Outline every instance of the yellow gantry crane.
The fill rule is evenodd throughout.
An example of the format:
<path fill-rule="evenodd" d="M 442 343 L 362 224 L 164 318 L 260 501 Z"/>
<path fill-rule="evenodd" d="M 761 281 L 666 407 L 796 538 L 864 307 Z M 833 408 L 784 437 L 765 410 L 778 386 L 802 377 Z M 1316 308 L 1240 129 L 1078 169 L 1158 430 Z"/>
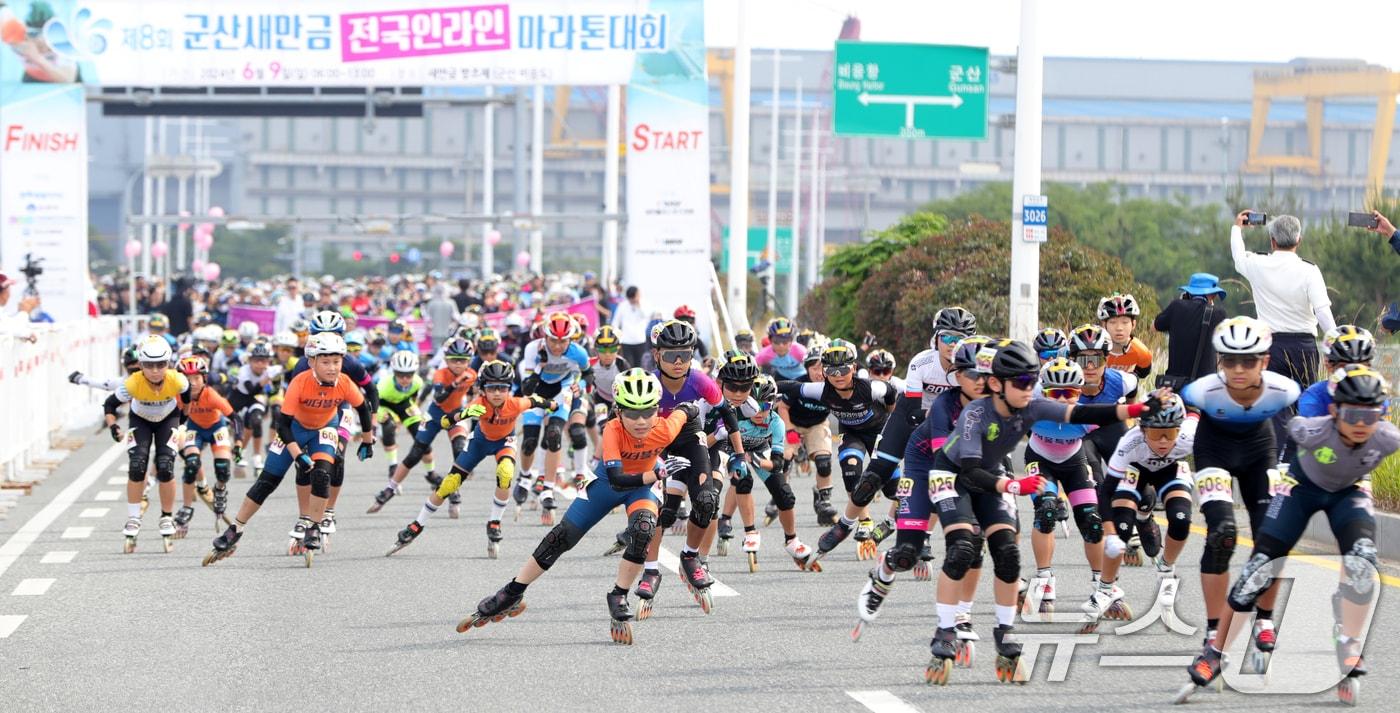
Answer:
<path fill-rule="evenodd" d="M 1252 112 L 1247 159 L 1243 169 L 1249 172 L 1262 172 L 1278 168 L 1298 169 L 1316 175 L 1322 175 L 1322 136 L 1325 100 L 1330 97 L 1375 97 L 1377 101 L 1366 184 L 1369 195 L 1381 195 L 1394 125 L 1397 97 L 1400 93 L 1400 74 L 1381 67 L 1347 65 L 1299 67 L 1283 71 L 1270 70 L 1255 72 Z M 1278 97 L 1300 97 L 1305 101 L 1309 149 L 1308 155 L 1260 155 L 1260 148 L 1267 122 L 1271 101 Z"/>

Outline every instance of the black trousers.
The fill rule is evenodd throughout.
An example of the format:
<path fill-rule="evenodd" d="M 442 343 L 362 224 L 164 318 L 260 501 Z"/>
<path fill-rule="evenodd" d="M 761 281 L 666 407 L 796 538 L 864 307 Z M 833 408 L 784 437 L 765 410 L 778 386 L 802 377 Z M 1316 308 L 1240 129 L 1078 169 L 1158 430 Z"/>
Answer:
<path fill-rule="evenodd" d="M 648 354 L 647 343 L 629 344 L 625 343 L 621 345 L 621 352 L 624 359 L 633 367 L 639 367 L 644 368 L 645 358 Z"/>
<path fill-rule="evenodd" d="M 1274 334 L 1270 354 L 1269 370 L 1286 376 L 1299 384 L 1300 390 L 1304 390 L 1317 381 L 1320 359 L 1314 334 L 1279 332 Z M 1298 412 L 1295 404 L 1273 416 L 1273 427 L 1275 434 L 1275 443 L 1282 444 L 1286 439 L 1286 424 Z"/>

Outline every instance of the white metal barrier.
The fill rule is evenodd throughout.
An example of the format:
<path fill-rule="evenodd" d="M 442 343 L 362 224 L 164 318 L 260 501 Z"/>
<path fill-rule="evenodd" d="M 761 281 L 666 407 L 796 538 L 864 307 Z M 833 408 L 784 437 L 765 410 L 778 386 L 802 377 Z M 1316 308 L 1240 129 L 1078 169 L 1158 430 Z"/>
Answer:
<path fill-rule="evenodd" d="M 121 329 L 117 318 L 103 317 L 53 325 L 31 324 L 37 340 L 33 343 L 0 334 L 0 478 L 15 479 L 36 459 L 51 450 L 54 436 L 62 430 L 95 425 L 101 416 L 101 404 L 108 394 L 89 388 L 70 384 L 66 378 L 72 371 L 79 371 L 99 379 L 114 378 L 121 372 L 118 343 Z"/>

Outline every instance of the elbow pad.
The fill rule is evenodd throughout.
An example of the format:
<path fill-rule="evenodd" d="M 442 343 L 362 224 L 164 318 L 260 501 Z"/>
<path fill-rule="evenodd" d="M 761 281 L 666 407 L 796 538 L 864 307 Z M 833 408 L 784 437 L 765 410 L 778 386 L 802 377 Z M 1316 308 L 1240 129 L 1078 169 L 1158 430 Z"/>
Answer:
<path fill-rule="evenodd" d="M 279 411 L 275 426 L 275 431 L 284 444 L 289 444 L 293 442 L 294 438 L 291 428 L 291 417 Z"/>
<path fill-rule="evenodd" d="M 117 409 L 121 403 L 114 393 L 108 397 L 104 402 L 103 407 L 104 414 L 112 415 L 116 415 Z"/>
<path fill-rule="evenodd" d="M 1103 425 L 1110 425 L 1119 421 L 1116 404 L 1085 404 L 1074 406 L 1070 413 L 1070 422 L 1078 424 Z"/>
<path fill-rule="evenodd" d="M 374 427 L 373 420 L 373 412 L 368 401 L 364 401 L 356 410 L 359 417 L 361 432 L 368 432 L 373 431 Z"/>
<path fill-rule="evenodd" d="M 734 409 L 726 400 L 714 409 L 729 433 L 739 433 L 739 428 L 738 419 Z"/>
<path fill-rule="evenodd" d="M 969 489 L 993 494 L 997 493 L 996 484 L 1000 477 L 980 467 L 974 467 L 962 471 L 961 475 L 964 483 Z"/>

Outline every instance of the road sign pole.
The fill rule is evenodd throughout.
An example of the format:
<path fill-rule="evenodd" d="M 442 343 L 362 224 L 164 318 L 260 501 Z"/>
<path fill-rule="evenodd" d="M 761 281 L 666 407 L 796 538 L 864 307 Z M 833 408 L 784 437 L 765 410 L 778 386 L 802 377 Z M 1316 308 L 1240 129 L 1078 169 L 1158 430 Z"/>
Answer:
<path fill-rule="evenodd" d="M 781 60 L 779 50 L 772 51 L 772 81 L 770 99 L 770 141 L 767 237 L 765 252 L 769 265 L 765 272 L 765 294 L 761 299 L 760 313 L 767 310 L 767 294 L 772 294 L 776 300 L 777 291 L 776 278 L 776 266 L 778 261 L 776 232 L 777 228 L 777 213 L 779 133 L 780 67 Z"/>
<path fill-rule="evenodd" d="M 533 86 L 532 119 L 531 162 L 531 214 L 537 216 L 543 214 L 543 154 L 544 92 L 542 83 Z M 543 275 L 543 227 L 537 224 L 530 229 L 530 272 Z"/>
<path fill-rule="evenodd" d="M 737 11 L 737 34 L 734 58 L 732 126 L 729 133 L 730 147 L 730 209 L 729 256 L 727 268 L 727 301 L 734 328 L 740 330 L 749 328 L 747 312 L 747 274 L 746 263 L 749 214 L 749 140 L 751 55 L 746 28 L 747 3 L 739 3 Z"/>
<path fill-rule="evenodd" d="M 605 167 L 604 212 L 614 216 L 618 212 L 619 190 L 619 145 L 621 141 L 620 117 L 621 105 L 621 85 L 613 84 L 608 86 L 607 101 L 607 125 L 605 133 Z M 605 222 L 603 228 L 603 254 L 602 283 L 609 291 L 618 273 L 617 266 L 619 226 L 617 219 L 613 218 Z"/>
<path fill-rule="evenodd" d="M 808 240 L 806 270 L 806 285 L 809 290 L 814 288 L 818 280 L 818 269 L 820 261 L 818 250 L 818 202 L 819 178 L 818 174 L 819 158 L 819 125 L 820 109 L 815 109 L 811 114 L 809 149 L 809 183 L 807 223 L 808 231 Z"/>
<path fill-rule="evenodd" d="M 790 316 L 795 317 L 798 310 L 799 277 L 802 237 L 801 226 L 802 139 L 802 79 L 799 74 L 796 81 L 796 89 L 794 111 L 794 125 L 792 151 L 793 165 L 793 177 L 791 198 L 792 258 L 788 276 L 786 309 Z"/>
<path fill-rule="evenodd" d="M 1009 334 L 1014 339 L 1030 342 L 1038 326 L 1039 243 L 1023 239 L 1023 197 L 1041 194 L 1042 90 L 1043 59 L 1038 36 L 1038 0 L 1021 0 L 1020 42 L 1017 65 L 1016 115 L 1012 201 L 1010 304 Z"/>
<path fill-rule="evenodd" d="M 494 104 L 489 102 L 483 105 L 482 177 L 482 212 L 486 214 L 495 213 L 494 200 Z M 494 249 L 490 237 L 495 225 L 489 222 L 482 225 L 481 242 L 481 272 L 483 285 L 489 285 L 494 263 Z M 494 87 L 489 85 L 485 89 L 486 97 L 494 96 Z M 464 250 L 463 261 L 469 259 L 469 250 Z M 472 230 L 468 226 L 467 231 L 469 236 Z"/>

